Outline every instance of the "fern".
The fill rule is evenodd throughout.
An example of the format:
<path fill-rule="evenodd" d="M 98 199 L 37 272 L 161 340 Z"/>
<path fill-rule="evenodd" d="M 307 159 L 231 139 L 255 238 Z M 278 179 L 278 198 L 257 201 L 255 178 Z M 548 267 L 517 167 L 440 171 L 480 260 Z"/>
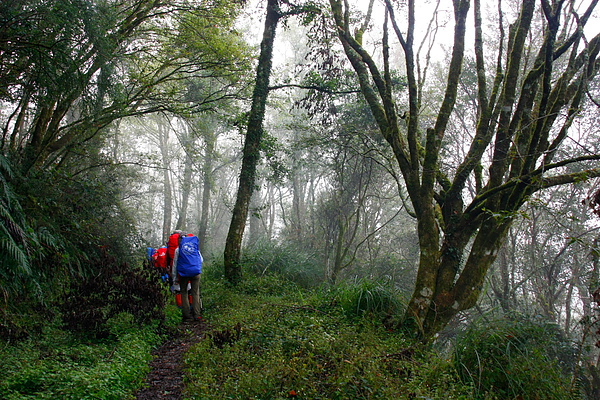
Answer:
<path fill-rule="evenodd" d="M 31 270 L 28 257 L 19 247 L 14 241 L 8 240 L 4 237 L 0 237 L 0 254 L 2 254 L 3 262 L 3 269 L 12 270 L 13 273 L 19 269 L 22 273 L 31 274 Z M 11 263 L 13 267 L 11 269 Z"/>
<path fill-rule="evenodd" d="M 14 178 L 9 161 L 4 157 L 0 155 L 0 181 L 2 188 L 0 196 L 0 284 L 3 289 L 3 294 L 5 298 L 22 290 L 22 281 L 33 279 L 32 259 L 34 255 L 35 243 L 37 242 L 35 231 L 30 228 L 26 221 L 25 215 L 15 194 L 11 187 L 9 180 Z"/>
<path fill-rule="evenodd" d="M 12 178 L 13 177 L 12 170 L 9 160 L 4 156 L 0 156 L 0 173 L 4 175 L 6 175 L 10 178 Z"/>
<path fill-rule="evenodd" d="M 38 231 L 37 235 L 40 242 L 41 243 L 49 247 L 56 248 L 60 247 L 59 246 L 59 242 L 54 235 L 53 235 L 49 232 L 47 228 L 43 227 Z"/>

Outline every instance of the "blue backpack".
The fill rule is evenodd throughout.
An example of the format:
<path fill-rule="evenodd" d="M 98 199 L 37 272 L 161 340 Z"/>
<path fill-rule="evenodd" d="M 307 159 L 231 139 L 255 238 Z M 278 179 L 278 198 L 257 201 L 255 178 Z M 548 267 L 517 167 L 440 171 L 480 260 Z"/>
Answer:
<path fill-rule="evenodd" d="M 191 277 L 200 274 L 202 271 L 202 264 L 203 260 L 199 250 L 199 239 L 195 236 L 186 236 L 182 237 L 179 246 L 179 250 L 177 266 L 177 272 L 180 276 L 187 277 Z"/>

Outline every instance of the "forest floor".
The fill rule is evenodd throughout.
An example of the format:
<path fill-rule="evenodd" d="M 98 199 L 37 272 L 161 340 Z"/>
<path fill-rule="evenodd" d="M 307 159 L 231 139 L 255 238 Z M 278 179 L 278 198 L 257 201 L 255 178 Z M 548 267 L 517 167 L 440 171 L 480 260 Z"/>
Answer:
<path fill-rule="evenodd" d="M 184 355 L 190 347 L 204 338 L 209 325 L 204 321 L 192 323 L 182 323 L 168 340 L 153 352 L 154 358 L 150 366 L 151 370 L 147 376 L 144 387 L 136 393 L 136 400 L 152 400 L 156 399 L 169 400 L 178 400 L 183 399 L 183 394 L 184 384 L 183 380 L 184 374 Z"/>

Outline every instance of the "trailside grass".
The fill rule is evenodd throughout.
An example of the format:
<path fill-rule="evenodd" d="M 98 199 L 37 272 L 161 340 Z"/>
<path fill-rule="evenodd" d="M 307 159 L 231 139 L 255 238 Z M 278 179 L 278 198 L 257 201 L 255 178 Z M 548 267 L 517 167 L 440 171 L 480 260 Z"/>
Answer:
<path fill-rule="evenodd" d="M 90 340 L 62 329 L 58 322 L 49 322 L 44 328 L 42 333 L 15 344 L 5 344 L 0 350 L 0 398 L 5 400 L 42 399 L 66 399 L 79 400 L 86 399 L 121 400 L 132 399 L 136 390 L 140 388 L 149 370 L 149 364 L 152 358 L 151 351 L 162 340 L 155 326 L 140 327 L 135 325 L 131 315 L 123 313 L 110 320 L 111 337 L 101 340 Z"/>
<path fill-rule="evenodd" d="M 382 323 L 383 312 L 375 303 L 354 309 L 360 301 L 349 298 L 348 289 L 302 289 L 287 280 L 271 276 L 247 276 L 238 287 L 231 287 L 224 282 L 214 281 L 206 284 L 204 300 L 207 308 L 206 318 L 211 328 L 205 339 L 191 348 L 186 357 L 186 399 L 288 399 L 293 398 L 318 399 L 472 399 L 472 388 L 460 382 L 457 374 L 450 361 L 406 338 L 399 332 L 386 329 Z M 357 296 L 366 297 L 364 292 L 351 291 Z"/>

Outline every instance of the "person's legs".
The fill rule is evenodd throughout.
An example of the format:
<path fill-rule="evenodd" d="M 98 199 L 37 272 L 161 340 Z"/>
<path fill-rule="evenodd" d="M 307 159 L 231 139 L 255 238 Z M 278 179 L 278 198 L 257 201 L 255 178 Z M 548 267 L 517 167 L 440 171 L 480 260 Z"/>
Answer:
<path fill-rule="evenodd" d="M 186 277 L 180 277 L 180 291 L 182 298 L 182 310 L 183 320 L 191 320 L 192 316 L 190 312 L 190 307 L 188 293 L 188 285 L 192 278 Z M 193 285 L 192 287 L 192 293 L 193 291 Z"/>
<path fill-rule="evenodd" d="M 202 301 L 200 295 L 200 281 L 201 273 L 189 279 L 191 282 L 192 307 L 193 314 L 195 318 L 201 317 L 202 311 Z"/>

